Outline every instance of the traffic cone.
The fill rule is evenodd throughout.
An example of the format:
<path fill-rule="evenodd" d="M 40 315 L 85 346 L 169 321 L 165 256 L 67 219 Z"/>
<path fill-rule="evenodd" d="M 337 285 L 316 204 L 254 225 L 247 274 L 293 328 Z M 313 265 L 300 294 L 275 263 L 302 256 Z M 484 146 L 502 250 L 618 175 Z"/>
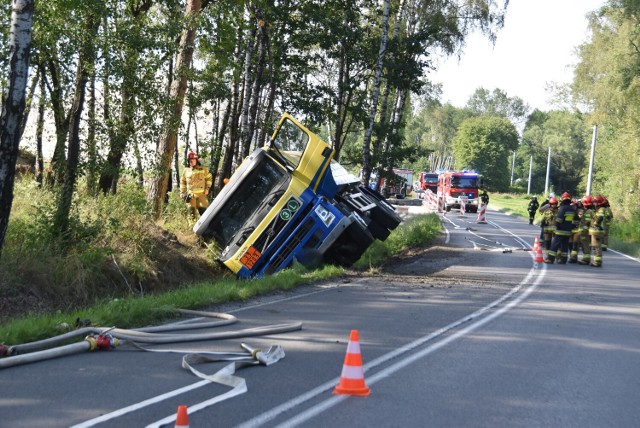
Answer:
<path fill-rule="evenodd" d="M 188 414 L 187 410 L 187 406 L 183 405 L 178 406 L 177 415 L 175 426 L 175 428 L 189 428 Z"/>
<path fill-rule="evenodd" d="M 366 386 L 364 379 L 361 354 L 360 351 L 358 330 L 351 330 L 350 338 L 339 384 L 333 389 L 333 394 L 340 394 L 362 396 L 366 396 L 370 395 L 370 388 Z"/>
<path fill-rule="evenodd" d="M 544 262 L 544 258 L 542 250 L 542 245 L 537 236 L 535 238 L 534 246 L 534 250 L 536 254 L 534 261 L 535 262 L 540 263 Z"/>

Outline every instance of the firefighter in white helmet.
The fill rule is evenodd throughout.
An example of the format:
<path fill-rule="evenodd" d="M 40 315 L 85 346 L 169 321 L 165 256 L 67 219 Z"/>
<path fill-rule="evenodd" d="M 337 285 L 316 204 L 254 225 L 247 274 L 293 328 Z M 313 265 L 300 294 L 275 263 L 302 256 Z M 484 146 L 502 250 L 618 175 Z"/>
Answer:
<path fill-rule="evenodd" d="M 189 166 L 184 169 L 181 179 L 180 186 L 180 196 L 190 207 L 193 218 L 196 218 L 204 212 L 208 206 L 208 196 L 212 183 L 212 175 L 206 167 L 202 166 L 196 153 L 191 150 L 187 156 Z"/>

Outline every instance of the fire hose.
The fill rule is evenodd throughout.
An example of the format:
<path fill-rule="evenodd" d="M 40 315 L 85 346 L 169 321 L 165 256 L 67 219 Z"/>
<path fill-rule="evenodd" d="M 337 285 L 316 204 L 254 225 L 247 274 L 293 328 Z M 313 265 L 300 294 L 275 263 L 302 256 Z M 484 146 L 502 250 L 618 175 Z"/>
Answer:
<path fill-rule="evenodd" d="M 163 344 L 248 337 L 287 332 L 302 329 L 302 323 L 290 323 L 244 329 L 233 331 L 185 334 L 165 333 L 171 331 L 217 327 L 238 322 L 235 316 L 227 314 L 179 309 L 182 315 L 196 315 L 207 318 L 218 318 L 220 321 L 200 322 L 188 321 L 160 326 L 135 329 L 123 329 L 112 327 L 84 327 L 47 339 L 9 347 L 7 351 L 8 358 L 0 358 L 0 369 L 88 351 L 114 349 L 123 344 Z M 53 347 L 80 336 L 85 336 L 81 342 Z"/>
<path fill-rule="evenodd" d="M 194 311 L 179 309 L 179 314 L 198 316 L 205 318 L 215 318 L 219 320 L 205 322 L 195 319 L 159 326 L 128 330 L 111 327 L 85 327 L 50 338 L 6 348 L 7 358 L 0 358 L 0 369 L 59 357 L 87 351 L 116 349 L 120 344 L 128 344 L 140 350 L 151 352 L 170 352 L 183 354 L 182 367 L 203 380 L 195 384 L 162 395 L 163 400 L 180 394 L 188 390 L 206 385 L 213 382 L 230 387 L 229 391 L 188 407 L 192 413 L 248 391 L 245 379 L 234 375 L 237 370 L 247 366 L 258 365 L 270 366 L 286 356 L 280 345 L 272 345 L 268 350 L 256 349 L 242 342 L 241 347 L 246 351 L 241 353 L 225 352 L 204 352 L 192 353 L 186 350 L 160 349 L 147 349 L 140 344 L 161 344 L 246 337 L 280 333 L 299 330 L 303 327 L 300 322 L 250 328 L 234 331 L 212 333 L 178 334 L 166 332 L 216 327 L 236 323 L 237 319 L 232 315 L 221 313 Z M 74 428 L 86 428 L 140 409 L 157 401 L 149 399 L 78 424 Z M 214 374 L 207 375 L 194 368 L 194 364 L 216 362 L 233 361 Z M 160 427 L 175 421 L 175 415 L 170 415 L 149 425 L 149 427 Z M 54 346 L 80 336 L 86 336 L 81 342 Z"/>

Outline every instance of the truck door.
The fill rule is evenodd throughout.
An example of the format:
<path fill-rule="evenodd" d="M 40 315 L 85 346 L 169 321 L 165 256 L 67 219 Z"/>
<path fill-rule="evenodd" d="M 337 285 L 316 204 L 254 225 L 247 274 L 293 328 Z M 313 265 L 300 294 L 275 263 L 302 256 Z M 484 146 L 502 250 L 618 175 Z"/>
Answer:
<path fill-rule="evenodd" d="M 334 153 L 331 147 L 289 115 L 285 113 L 279 122 L 271 142 L 271 149 L 279 154 L 280 158 L 285 161 L 294 176 L 304 183 L 315 192 L 322 178 L 326 172 Z"/>

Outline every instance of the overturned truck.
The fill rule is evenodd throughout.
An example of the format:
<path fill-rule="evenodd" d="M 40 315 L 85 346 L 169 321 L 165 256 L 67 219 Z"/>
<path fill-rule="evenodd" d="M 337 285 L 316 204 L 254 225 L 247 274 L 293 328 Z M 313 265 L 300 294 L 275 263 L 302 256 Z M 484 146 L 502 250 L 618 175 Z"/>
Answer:
<path fill-rule="evenodd" d="M 394 209 L 380 194 L 360 184 L 359 180 L 333 159 L 335 150 L 288 114 L 284 113 L 269 144 L 256 150 L 242 163 L 194 226 L 193 231 L 206 241 L 214 241 L 220 249 L 218 260 L 241 278 L 251 278 L 274 273 L 291 265 L 295 260 L 307 266 L 316 266 L 322 262 L 347 267 L 356 262 L 375 239 L 385 240 L 401 221 Z"/>

